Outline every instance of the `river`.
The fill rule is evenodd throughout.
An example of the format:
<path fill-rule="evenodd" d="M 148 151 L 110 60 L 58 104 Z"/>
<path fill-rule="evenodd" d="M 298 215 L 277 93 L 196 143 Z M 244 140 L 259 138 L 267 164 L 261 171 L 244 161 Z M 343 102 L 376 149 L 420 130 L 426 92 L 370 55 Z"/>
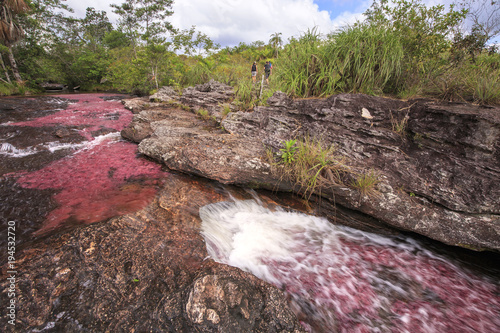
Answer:
<path fill-rule="evenodd" d="M 408 235 L 383 236 L 329 223 L 325 219 L 286 207 L 269 208 L 256 191 L 248 200 L 235 200 L 228 189 L 226 200 L 203 206 L 198 213 L 202 221 L 201 233 L 205 239 L 210 256 L 217 261 L 241 268 L 277 286 L 286 292 L 291 306 L 307 331 L 318 332 L 500 332 L 500 261 L 498 255 L 489 253 L 483 254 L 452 248 L 424 239 Z M 137 154 L 136 145 L 121 139 L 119 132 L 132 120 L 132 113 L 124 108 L 120 100 L 126 96 L 114 94 L 73 94 L 45 96 L 34 98 L 0 98 L 0 155 L 2 159 L 0 170 L 0 206 L 2 233 L 6 230 L 8 221 L 19 221 L 17 244 L 20 251 L 50 235 L 140 210 L 151 202 L 168 177 L 176 177 L 151 160 Z M 0 245 L 5 248 L 6 237 L 1 238 Z"/>

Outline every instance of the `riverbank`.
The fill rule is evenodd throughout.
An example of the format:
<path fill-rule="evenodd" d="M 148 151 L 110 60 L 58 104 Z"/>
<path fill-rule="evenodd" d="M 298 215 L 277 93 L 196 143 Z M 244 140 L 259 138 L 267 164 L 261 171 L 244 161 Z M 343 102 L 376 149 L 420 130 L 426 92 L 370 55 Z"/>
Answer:
<path fill-rule="evenodd" d="M 311 195 L 308 188 L 297 184 L 279 172 L 268 154 L 274 154 L 273 161 L 279 161 L 285 143 L 295 139 L 316 138 L 325 148 L 334 147 L 336 159 L 342 160 L 341 179 L 334 179 L 322 169 L 323 185 L 313 189 L 310 199 L 319 203 L 317 213 L 328 218 L 333 222 L 365 229 L 382 227 L 414 232 L 447 244 L 478 250 L 498 251 L 500 247 L 500 169 L 500 109 L 492 107 L 483 107 L 460 103 L 441 103 L 431 100 L 402 101 L 357 94 L 342 94 L 323 99 L 293 100 L 278 92 L 268 100 L 268 106 L 257 107 L 251 112 L 231 112 L 229 87 L 213 83 L 199 86 L 178 97 L 171 89 L 164 96 L 129 100 L 125 102 L 135 115 L 131 125 L 122 132 L 123 136 L 139 144 L 140 152 L 164 164 L 170 169 L 196 175 L 224 183 Z M 372 188 L 367 192 L 353 185 L 369 175 L 376 177 Z M 206 126 L 192 126 L 197 114 L 208 121 Z M 331 173 L 339 172 L 331 168 Z"/>

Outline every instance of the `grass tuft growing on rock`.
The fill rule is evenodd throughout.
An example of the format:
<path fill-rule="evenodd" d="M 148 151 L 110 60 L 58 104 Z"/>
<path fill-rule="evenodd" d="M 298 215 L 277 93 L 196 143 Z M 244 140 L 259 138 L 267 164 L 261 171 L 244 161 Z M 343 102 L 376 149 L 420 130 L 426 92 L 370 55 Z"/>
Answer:
<path fill-rule="evenodd" d="M 272 164 L 274 167 L 274 171 L 280 173 L 283 178 L 295 184 L 298 188 L 299 192 L 303 193 L 305 198 L 309 198 L 313 193 L 317 192 L 321 193 L 321 189 L 336 185 L 342 184 L 343 175 L 347 173 L 349 169 L 344 162 L 344 157 L 336 153 L 336 148 L 332 145 L 325 148 L 321 140 L 306 137 L 301 139 L 291 140 L 283 143 L 284 147 L 281 151 L 281 157 L 278 163 L 272 154 L 268 154 L 268 158 L 272 159 Z"/>
<path fill-rule="evenodd" d="M 321 195 L 322 190 L 330 188 L 334 186 L 346 186 L 359 191 L 362 195 L 377 196 L 377 191 L 376 187 L 380 182 L 379 174 L 373 170 L 366 172 L 358 172 L 347 164 L 347 158 L 337 153 L 334 145 L 326 145 L 320 140 L 307 137 L 301 139 L 294 139 L 282 142 L 283 146 L 278 154 L 278 159 L 271 149 L 267 150 L 267 158 L 271 165 L 274 174 L 279 176 L 295 185 L 296 189 L 308 200 L 314 193 Z"/>
<path fill-rule="evenodd" d="M 359 191 L 363 195 L 373 196 L 377 194 L 376 186 L 380 181 L 379 176 L 374 170 L 370 170 L 370 172 L 366 173 L 359 174 L 356 178 L 351 181 L 351 187 Z"/>

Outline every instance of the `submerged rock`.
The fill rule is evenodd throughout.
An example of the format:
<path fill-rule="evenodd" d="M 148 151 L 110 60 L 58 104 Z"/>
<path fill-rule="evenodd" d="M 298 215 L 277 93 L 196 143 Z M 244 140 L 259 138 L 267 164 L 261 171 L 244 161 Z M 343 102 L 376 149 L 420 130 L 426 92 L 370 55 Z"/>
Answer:
<path fill-rule="evenodd" d="M 105 332 L 109 331 L 164 332 L 305 332 L 288 306 L 285 295 L 280 290 L 237 268 L 219 264 L 209 259 L 204 241 L 199 231 L 201 222 L 197 210 L 215 199 L 223 200 L 210 186 L 197 186 L 188 179 L 170 177 L 163 191 L 151 205 L 138 212 L 51 236 L 23 251 L 17 253 L 16 260 L 18 267 L 16 297 L 18 304 L 14 331 L 25 332 L 53 331 L 70 332 Z M 1 284 L 3 293 L 7 293 L 9 281 L 3 277 Z"/>
<path fill-rule="evenodd" d="M 318 202 L 318 213 L 327 217 L 332 221 L 362 228 L 381 226 L 415 232 L 448 244 L 477 249 L 500 250 L 500 134 L 500 110 L 496 108 L 422 100 L 403 101 L 357 94 L 341 94 L 322 99 L 293 100 L 278 92 L 268 100 L 268 106 L 256 107 L 253 112 L 230 112 L 220 123 L 224 131 L 215 130 L 215 126 L 196 124 L 189 112 L 176 109 L 175 118 L 187 117 L 181 122 L 171 121 L 173 111 L 164 111 L 170 115 L 163 120 L 148 119 L 147 113 L 132 122 L 131 127 L 150 125 L 148 136 L 140 142 L 139 151 L 163 163 L 172 169 L 205 177 L 225 183 L 279 190 L 292 190 L 292 185 L 273 173 L 266 157 L 266 151 L 278 152 L 284 141 L 308 136 L 320 139 L 324 146 L 334 145 L 338 154 L 343 157 L 347 166 L 354 171 L 351 180 L 358 174 L 373 172 L 379 181 L 373 194 L 363 193 L 353 188 L 348 182 L 323 189 L 310 199 Z M 181 101 L 188 102 L 191 108 L 204 107 L 206 99 L 203 94 L 210 94 L 211 89 L 191 88 Z"/>

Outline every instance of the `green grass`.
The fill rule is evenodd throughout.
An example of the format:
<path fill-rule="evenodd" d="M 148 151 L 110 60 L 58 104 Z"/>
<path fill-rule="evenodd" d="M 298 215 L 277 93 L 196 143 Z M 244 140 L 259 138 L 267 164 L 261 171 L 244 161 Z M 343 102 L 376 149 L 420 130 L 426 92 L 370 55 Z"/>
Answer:
<path fill-rule="evenodd" d="M 473 92 L 474 100 L 477 103 L 482 104 L 500 104 L 500 71 L 499 70 L 495 71 L 490 71 L 485 73 L 481 73 L 474 77 L 471 84 Z"/>
<path fill-rule="evenodd" d="M 3 82 L 0 82 L 0 96 L 22 95 L 25 95 L 28 91 L 32 92 L 30 88 L 29 90 L 24 84 L 20 83 L 11 83 L 11 84 Z"/>
<path fill-rule="evenodd" d="M 405 57 L 404 50 L 399 37 L 390 29 L 365 25 L 357 25 L 331 35 L 327 41 L 315 38 L 314 31 L 307 33 L 297 40 L 291 42 L 282 52 L 276 63 L 277 70 L 276 79 L 278 83 L 278 89 L 298 97 L 325 96 L 340 92 L 360 92 L 370 94 L 380 94 L 387 90 L 400 90 Z"/>
<path fill-rule="evenodd" d="M 283 143 L 282 154 L 278 163 L 273 155 L 268 154 L 268 158 L 272 158 L 273 169 L 275 173 L 279 173 L 283 178 L 294 183 L 298 190 L 303 194 L 305 198 L 309 198 L 313 193 L 321 193 L 322 189 L 332 186 L 342 184 L 343 175 L 348 172 L 348 168 L 344 163 L 344 158 L 337 154 L 333 145 L 325 147 L 321 140 L 306 137 L 301 139 L 291 140 Z M 287 155 L 283 158 L 283 153 Z"/>
<path fill-rule="evenodd" d="M 336 186 L 347 186 L 358 191 L 363 195 L 374 196 L 378 195 L 377 186 L 380 182 L 379 174 L 373 170 L 361 173 L 355 172 L 354 169 L 348 166 L 348 160 L 343 156 L 337 153 L 333 145 L 327 146 L 320 140 L 307 137 L 300 139 L 294 139 L 282 142 L 283 146 L 277 159 L 275 155 L 270 149 L 266 151 L 268 159 L 272 166 L 273 173 L 280 176 L 284 179 L 293 183 L 297 191 L 302 194 L 308 200 L 312 194 L 321 194 L 323 190 Z"/>
<path fill-rule="evenodd" d="M 231 111 L 230 105 L 228 104 L 223 104 L 222 106 L 222 110 L 221 114 L 223 118 L 227 116 Z"/>
<path fill-rule="evenodd" d="M 376 184 L 380 183 L 379 176 L 374 170 L 369 170 L 371 171 L 367 173 L 363 173 L 359 174 L 356 178 L 352 180 L 350 186 L 355 189 L 359 191 L 362 195 L 366 195 L 371 196 L 377 195 Z"/>
<path fill-rule="evenodd" d="M 201 119 L 208 120 L 211 118 L 209 113 L 208 110 L 204 109 L 205 108 L 201 108 L 197 110 L 196 113 Z"/>

